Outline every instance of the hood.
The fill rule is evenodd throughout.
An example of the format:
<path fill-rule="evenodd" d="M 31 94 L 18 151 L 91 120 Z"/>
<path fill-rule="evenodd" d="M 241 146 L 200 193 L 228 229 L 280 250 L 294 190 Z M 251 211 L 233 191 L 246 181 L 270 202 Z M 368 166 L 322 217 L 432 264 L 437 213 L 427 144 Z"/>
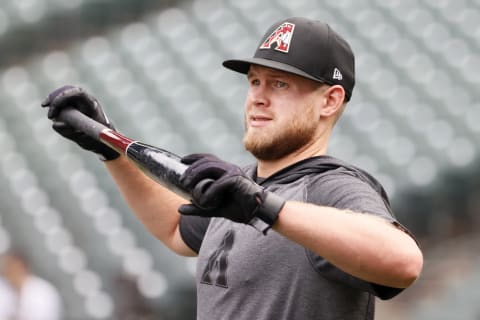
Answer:
<path fill-rule="evenodd" d="M 287 184 L 297 180 L 305 175 L 316 174 L 320 174 L 328 171 L 342 168 L 351 174 L 368 184 L 381 195 L 384 200 L 389 204 L 387 195 L 383 187 L 375 178 L 365 171 L 344 161 L 331 156 L 318 156 L 306 159 L 293 164 L 275 173 L 258 184 L 266 187 L 272 184 Z M 250 165 L 245 170 L 248 175 L 255 180 L 257 179 L 256 174 L 257 165 Z"/>

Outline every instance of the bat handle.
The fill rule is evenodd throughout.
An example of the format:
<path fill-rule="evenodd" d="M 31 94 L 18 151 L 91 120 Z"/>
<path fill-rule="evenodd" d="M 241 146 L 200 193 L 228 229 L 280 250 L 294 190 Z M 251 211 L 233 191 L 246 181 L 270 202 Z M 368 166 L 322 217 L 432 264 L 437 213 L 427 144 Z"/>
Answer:
<path fill-rule="evenodd" d="M 111 129 L 106 126 L 92 119 L 78 110 L 71 107 L 67 107 L 60 112 L 56 118 L 58 120 L 66 123 L 76 129 L 86 134 L 90 137 L 100 141 L 100 133 L 106 129 Z"/>
<path fill-rule="evenodd" d="M 110 147 L 121 154 L 125 154 L 128 146 L 133 140 L 100 123 L 87 116 L 78 110 L 71 107 L 67 107 L 60 112 L 56 119 L 65 123 L 77 130 L 84 133 L 88 136 Z"/>

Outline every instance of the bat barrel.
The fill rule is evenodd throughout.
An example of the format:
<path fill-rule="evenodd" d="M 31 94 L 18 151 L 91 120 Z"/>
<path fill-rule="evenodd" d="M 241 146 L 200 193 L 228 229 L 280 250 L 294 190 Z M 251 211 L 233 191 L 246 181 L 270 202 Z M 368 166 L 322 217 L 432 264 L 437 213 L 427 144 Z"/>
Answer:
<path fill-rule="evenodd" d="M 188 166 L 182 163 L 179 156 L 173 153 L 163 149 L 139 142 L 134 142 L 129 145 L 126 151 L 126 156 L 137 165 L 136 166 L 158 183 L 186 199 L 191 199 L 188 190 L 185 190 L 180 182 L 180 178 Z"/>

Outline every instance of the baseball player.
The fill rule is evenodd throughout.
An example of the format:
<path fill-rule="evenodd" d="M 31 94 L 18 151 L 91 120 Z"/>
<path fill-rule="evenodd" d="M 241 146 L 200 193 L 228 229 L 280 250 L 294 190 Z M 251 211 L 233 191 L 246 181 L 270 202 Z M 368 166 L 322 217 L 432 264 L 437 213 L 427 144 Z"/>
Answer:
<path fill-rule="evenodd" d="M 183 256 L 197 256 L 197 319 L 286 319 L 374 319 L 375 297 L 390 299 L 415 282 L 420 273 L 423 263 L 422 253 L 410 232 L 399 223 L 392 213 L 386 193 L 378 181 L 366 172 L 326 154 L 331 131 L 351 98 L 354 85 L 354 56 L 348 43 L 326 23 L 295 17 L 277 22 L 265 32 L 252 58 L 224 61 L 223 66 L 246 75 L 248 87 L 245 105 L 245 124 L 244 147 L 257 159 L 255 163 L 243 169 L 209 154 L 191 154 L 181 159 L 189 167 L 181 177 L 181 184 L 191 193 L 193 199 L 189 202 L 149 179 L 125 158 L 115 151 L 55 118 L 64 107 L 73 106 L 97 121 L 112 127 L 98 101 L 78 87 L 66 86 L 53 91 L 43 103 L 57 132 L 100 156 L 129 205 L 148 230 L 173 251 Z M 205 179 L 213 179 L 210 184 L 201 183 Z"/>

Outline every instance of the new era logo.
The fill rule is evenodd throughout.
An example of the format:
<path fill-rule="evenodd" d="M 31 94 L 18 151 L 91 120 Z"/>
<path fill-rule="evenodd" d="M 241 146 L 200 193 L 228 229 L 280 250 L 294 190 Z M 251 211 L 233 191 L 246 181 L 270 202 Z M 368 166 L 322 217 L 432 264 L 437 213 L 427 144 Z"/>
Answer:
<path fill-rule="evenodd" d="M 339 81 L 343 79 L 343 75 L 342 74 L 338 68 L 334 68 L 333 77 L 333 79 L 339 80 Z"/>
<path fill-rule="evenodd" d="M 289 51 L 290 43 L 292 38 L 295 25 L 291 23 L 285 22 L 278 27 L 262 44 L 259 49 L 271 49 L 273 44 L 276 44 L 275 50 L 277 50 L 286 53 Z"/>

